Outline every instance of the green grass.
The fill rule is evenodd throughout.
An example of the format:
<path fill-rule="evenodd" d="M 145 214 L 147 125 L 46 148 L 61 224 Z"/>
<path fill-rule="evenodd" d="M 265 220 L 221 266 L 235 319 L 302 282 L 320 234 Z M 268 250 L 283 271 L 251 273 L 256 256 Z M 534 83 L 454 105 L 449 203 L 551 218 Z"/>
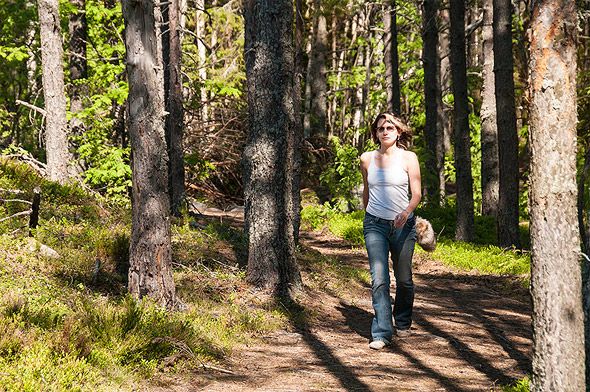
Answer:
<path fill-rule="evenodd" d="M 530 274 L 530 257 L 527 251 L 520 251 L 513 249 L 502 249 L 494 245 L 495 239 L 495 221 L 487 217 L 476 217 L 476 239 L 473 244 L 451 240 L 454 233 L 454 214 L 452 210 L 439 208 L 435 210 L 418 209 L 417 214 L 430 220 L 436 232 L 440 234 L 437 249 L 429 256 L 455 268 L 467 271 L 476 271 L 483 274 L 504 274 L 524 276 Z M 303 208 L 302 215 L 303 227 L 309 229 L 316 230 L 326 227 L 334 234 L 349 241 L 352 245 L 364 246 L 362 227 L 363 212 L 344 213 L 331 210 L 328 206 L 316 205 L 309 205 Z M 416 246 L 417 252 L 423 252 L 420 248 Z M 525 277 L 525 285 L 529 281 Z"/>
<path fill-rule="evenodd" d="M 528 377 L 524 377 L 523 379 L 517 381 L 513 384 L 508 386 L 503 386 L 502 389 L 503 392 L 529 392 L 530 390 L 530 381 Z"/>
<path fill-rule="evenodd" d="M 41 256 L 27 236 L 27 219 L 14 218 L 0 225 L 0 391 L 91 391 L 136 389 L 140 382 L 162 371 L 179 371 L 200 366 L 201 362 L 222 362 L 236 345 L 283 326 L 289 321 L 274 301 L 249 294 L 242 266 L 245 243 L 240 231 L 219 223 L 209 224 L 204 230 L 187 224 L 173 227 L 174 276 L 179 296 L 189 308 L 183 312 L 169 312 L 146 300 L 139 302 L 128 296 L 126 289 L 130 224 L 130 211 L 124 207 L 113 206 L 77 186 L 61 186 L 43 180 L 24 166 L 0 161 L 0 188 L 26 191 L 18 197 L 30 199 L 34 185 L 42 187 L 41 223 L 34 233 L 35 240 L 56 250 L 61 255 L 57 260 Z M 0 217 L 17 212 L 19 207 L 0 203 Z M 98 262 L 100 273 L 94 274 Z"/>

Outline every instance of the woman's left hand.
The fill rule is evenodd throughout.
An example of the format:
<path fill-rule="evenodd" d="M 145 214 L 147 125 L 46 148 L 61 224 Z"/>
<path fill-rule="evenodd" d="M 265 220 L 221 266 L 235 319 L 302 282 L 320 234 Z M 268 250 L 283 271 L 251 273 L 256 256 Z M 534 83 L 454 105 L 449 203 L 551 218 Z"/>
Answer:
<path fill-rule="evenodd" d="M 406 210 L 405 210 L 396 216 L 394 223 L 395 228 L 400 228 L 404 226 L 408 218 L 409 214 Z"/>

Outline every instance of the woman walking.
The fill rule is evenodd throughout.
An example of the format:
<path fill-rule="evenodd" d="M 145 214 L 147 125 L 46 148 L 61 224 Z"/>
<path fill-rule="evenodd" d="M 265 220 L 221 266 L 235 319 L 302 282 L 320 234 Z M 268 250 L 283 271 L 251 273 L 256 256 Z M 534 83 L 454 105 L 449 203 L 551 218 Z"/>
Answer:
<path fill-rule="evenodd" d="M 371 329 L 372 340 L 368 347 L 377 350 L 389 345 L 394 333 L 401 337 L 409 335 L 411 326 L 414 295 L 414 286 L 412 278 L 412 260 L 416 238 L 414 210 L 421 200 L 421 181 L 419 163 L 415 153 L 408 151 L 412 138 L 411 129 L 392 113 L 382 113 L 377 116 L 371 127 L 372 138 L 379 146 L 378 150 L 366 152 L 361 155 L 361 170 L 364 184 L 363 201 L 366 212 L 363 224 L 365 242 L 367 250 L 372 280 L 372 301 L 374 313 Z M 389 255 L 392 261 L 396 285 L 395 301 L 393 308 L 393 317 L 395 321 L 395 330 L 392 320 L 392 311 L 390 291 Z"/>

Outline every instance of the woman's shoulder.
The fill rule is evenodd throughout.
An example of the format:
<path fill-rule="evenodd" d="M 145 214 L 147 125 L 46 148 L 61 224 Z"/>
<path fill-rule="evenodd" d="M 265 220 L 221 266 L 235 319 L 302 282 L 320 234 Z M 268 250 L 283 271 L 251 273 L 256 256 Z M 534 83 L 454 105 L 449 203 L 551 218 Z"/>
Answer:
<path fill-rule="evenodd" d="M 417 160 L 417 156 L 415 152 L 407 150 L 401 150 L 403 151 L 403 155 L 402 155 L 404 159 L 409 160 Z"/>
<path fill-rule="evenodd" d="M 363 152 L 360 157 L 361 162 L 369 162 L 374 153 L 374 151 L 365 151 L 367 152 Z"/>

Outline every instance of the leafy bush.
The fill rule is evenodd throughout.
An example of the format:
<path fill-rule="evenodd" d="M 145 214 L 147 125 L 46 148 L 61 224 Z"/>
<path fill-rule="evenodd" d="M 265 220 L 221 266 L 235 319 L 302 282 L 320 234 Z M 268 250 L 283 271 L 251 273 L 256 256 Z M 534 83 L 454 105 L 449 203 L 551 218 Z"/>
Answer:
<path fill-rule="evenodd" d="M 320 175 L 320 182 L 328 188 L 332 197 L 333 204 L 339 206 L 341 210 L 349 210 L 350 207 L 357 208 L 359 203 L 358 197 L 354 196 L 354 190 L 362 181 L 362 176 L 359 167 L 360 163 L 359 152 L 354 146 L 341 143 L 339 138 L 333 136 L 330 140 L 333 156 L 333 163 L 328 165 L 327 169 Z"/>

